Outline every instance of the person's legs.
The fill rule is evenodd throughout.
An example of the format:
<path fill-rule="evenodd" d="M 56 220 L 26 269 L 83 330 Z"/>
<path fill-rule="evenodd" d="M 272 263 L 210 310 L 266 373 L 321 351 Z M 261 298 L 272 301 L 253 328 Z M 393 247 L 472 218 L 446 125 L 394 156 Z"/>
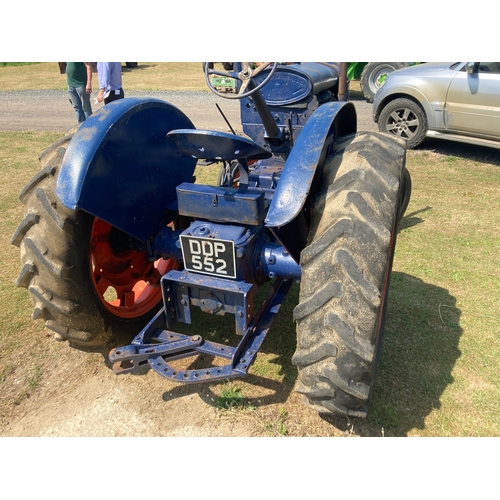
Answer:
<path fill-rule="evenodd" d="M 75 111 L 78 123 L 85 121 L 85 116 L 82 105 L 82 101 L 78 92 L 77 88 L 68 86 L 68 90 L 70 97 L 70 101 Z"/>
<path fill-rule="evenodd" d="M 84 87 L 80 87 L 75 89 L 79 96 L 81 101 L 84 115 L 84 120 L 89 117 L 92 113 L 91 102 L 91 94 L 87 93 Z"/>

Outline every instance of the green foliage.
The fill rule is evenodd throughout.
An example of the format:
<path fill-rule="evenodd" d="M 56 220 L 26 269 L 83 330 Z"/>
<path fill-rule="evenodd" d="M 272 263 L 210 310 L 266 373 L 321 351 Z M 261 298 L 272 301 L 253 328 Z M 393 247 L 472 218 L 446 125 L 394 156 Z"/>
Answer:
<path fill-rule="evenodd" d="M 216 404 L 218 409 L 225 410 L 229 410 L 238 409 L 242 410 L 247 409 L 252 409 L 253 407 L 249 405 L 248 398 L 243 395 L 241 388 L 231 383 L 227 383 L 222 390 L 220 395 L 217 399 Z"/>

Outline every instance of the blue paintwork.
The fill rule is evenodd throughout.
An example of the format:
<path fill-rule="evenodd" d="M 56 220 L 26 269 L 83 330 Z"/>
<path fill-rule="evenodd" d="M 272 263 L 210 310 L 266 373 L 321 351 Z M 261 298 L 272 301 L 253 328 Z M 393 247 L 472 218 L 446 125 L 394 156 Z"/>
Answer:
<path fill-rule="evenodd" d="M 104 220 L 143 241 L 156 236 L 160 228 L 169 223 L 175 217 L 168 214 L 167 209 L 176 209 L 176 186 L 183 182 L 191 181 L 196 164 L 196 160 L 181 153 L 173 141 L 166 138 L 167 133 L 174 129 L 194 128 L 190 120 L 178 109 L 172 105 L 157 99 L 128 98 L 112 102 L 95 113 L 81 125 L 68 146 L 58 179 L 57 194 L 64 205 L 72 209 L 82 209 Z"/>
<path fill-rule="evenodd" d="M 223 132 L 195 129 L 197 130 L 175 130 L 167 134 L 168 138 L 172 139 L 183 153 L 194 158 L 200 159 L 219 160 L 248 159 L 246 160 L 259 159 L 263 159 L 271 157 L 271 153 L 260 146 L 250 139 Z"/>
<path fill-rule="evenodd" d="M 237 278 L 242 279 L 246 277 L 251 279 L 253 275 L 259 276 L 262 280 L 279 278 L 301 280 L 301 267 L 286 250 L 282 245 L 273 242 L 263 226 L 247 228 L 241 225 L 228 225 L 216 224 L 212 221 L 195 221 L 184 231 L 174 231 L 169 227 L 162 229 L 156 237 L 152 252 L 165 258 L 173 258 L 178 261 L 182 261 L 182 252 L 179 238 L 181 233 L 186 236 L 193 236 L 234 242 L 238 266 Z"/>
<path fill-rule="evenodd" d="M 265 216 L 265 194 L 262 190 L 254 189 L 241 190 L 234 188 L 183 183 L 177 189 L 179 214 L 188 216 L 216 221 L 222 221 L 242 224 L 257 225 L 263 221 Z"/>
<path fill-rule="evenodd" d="M 152 254 L 160 256 L 164 258 L 172 258 L 177 261 L 182 261 L 182 253 L 179 238 L 181 230 L 173 231 L 171 227 L 165 227 L 159 231 L 153 243 Z"/>
<path fill-rule="evenodd" d="M 195 220 L 182 234 L 185 236 L 190 236 L 214 239 L 215 240 L 229 240 L 234 242 L 236 257 L 236 279 L 242 281 L 247 281 L 251 283 L 255 282 L 256 264 L 254 254 L 260 243 L 259 237 L 265 229 L 263 225 L 255 226 L 247 226 L 240 224 L 218 224 L 212 221 Z M 209 286 L 208 277 L 200 277 L 205 280 L 205 284 Z M 200 275 L 196 273 L 195 277 L 198 281 Z"/>
<path fill-rule="evenodd" d="M 299 214 L 309 194 L 316 171 L 328 152 L 328 147 L 338 134 L 335 128 L 335 122 L 340 120 L 344 121 L 348 119 L 352 125 L 350 133 L 356 132 L 356 113 L 353 103 L 347 102 L 331 102 L 319 107 L 307 122 L 302 133 L 288 157 L 266 219 L 266 226 L 271 227 L 278 227 L 285 226 Z"/>
<path fill-rule="evenodd" d="M 314 191 L 314 183 L 319 181 L 323 163 L 330 151 L 336 137 L 356 132 L 356 112 L 353 104 L 349 102 L 332 102 L 325 104 L 316 110 L 305 126 L 303 131 L 288 158 L 284 168 L 265 221 L 266 225 L 295 261 L 299 264 L 301 250 L 305 247 L 307 236 L 307 227 L 303 212 L 304 207 L 309 197 Z"/>
<path fill-rule="evenodd" d="M 196 130 L 185 116 L 171 105 L 153 99 L 126 104 L 125 100 L 106 106 L 103 113 L 82 126 L 71 143 L 63 167 L 61 190 L 64 202 L 92 213 L 142 240 L 153 238 L 148 247 L 152 255 L 186 260 L 184 270 L 171 270 L 161 280 L 164 307 L 128 347 L 114 349 L 109 355 L 116 373 L 129 373 L 148 363 L 159 375 L 184 383 L 240 377 L 247 373 L 292 283 L 301 277 L 300 252 L 306 245 L 309 203 L 316 191 L 326 157 L 332 153 L 335 138 L 356 132 L 356 113 L 353 104 L 334 100 L 338 82 L 338 67 L 322 63 L 303 63 L 280 67 L 263 91 L 241 101 L 242 130 L 252 139 L 216 131 Z M 177 321 L 191 324 L 191 309 L 193 305 L 212 315 L 234 314 L 235 330 L 242 338 L 236 348 L 205 340 L 201 329 L 191 337 L 171 331 Z M 190 182 L 197 159 L 224 160 L 239 173 L 239 188 L 197 185 Z M 229 364 L 198 370 L 176 370 L 169 363 L 173 360 L 204 353 L 228 360 Z M 254 300 L 261 285 L 270 280 L 274 282 L 258 311 L 254 312 Z M 181 230 L 162 229 L 169 217 L 167 208 L 180 215 Z M 223 245 L 217 262 L 228 265 L 213 270 L 214 242 L 218 240 Z M 92 198 L 107 198 L 106 193 L 113 193 L 112 202 Z M 146 172 L 143 192 L 139 173 Z M 263 72 L 255 78 L 256 84 L 267 75 Z M 183 243 L 185 255 L 180 254 L 180 239 Z"/>
<path fill-rule="evenodd" d="M 317 95 L 335 86 L 338 81 L 339 63 L 302 62 L 284 66 L 280 66 L 273 78 L 260 90 L 267 104 L 271 106 L 286 106 L 291 104 L 295 104 L 313 95 Z M 258 85 L 266 78 L 270 70 L 268 68 L 255 77 L 255 84 Z"/>
<path fill-rule="evenodd" d="M 276 154 L 285 155 L 290 152 L 306 124 L 316 109 L 325 103 L 332 100 L 338 84 L 339 63 L 324 63 L 313 62 L 309 63 L 297 63 L 290 65 L 280 65 L 272 78 L 261 90 L 262 97 L 277 125 L 288 140 L 277 145 L 269 143 L 260 115 L 257 110 L 255 98 L 251 96 L 241 100 L 240 106 L 243 131 L 257 143 L 271 150 Z M 256 84 L 260 83 L 269 75 L 269 68 L 255 77 Z"/>
<path fill-rule="evenodd" d="M 203 276 L 187 271 L 177 271 L 173 270 L 162 277 L 161 283 L 165 303 L 175 307 L 176 317 L 169 320 L 166 326 L 171 327 L 178 321 L 191 325 L 191 306 L 198 306 L 205 312 L 209 314 L 224 315 L 229 313 L 235 316 L 235 332 L 243 336 L 250 321 L 253 317 L 253 301 L 255 290 L 253 285 L 245 281 L 238 281 L 210 276 Z"/>
<path fill-rule="evenodd" d="M 301 268 L 300 266 L 285 249 L 283 246 L 276 243 L 269 242 L 264 244 L 259 254 L 258 267 L 259 271 L 270 279 L 278 277 L 289 279 L 301 280 Z"/>

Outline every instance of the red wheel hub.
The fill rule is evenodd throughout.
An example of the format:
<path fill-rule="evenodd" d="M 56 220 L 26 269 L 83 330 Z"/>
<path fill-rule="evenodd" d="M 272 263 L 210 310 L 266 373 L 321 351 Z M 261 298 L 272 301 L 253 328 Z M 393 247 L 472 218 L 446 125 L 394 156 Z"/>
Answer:
<path fill-rule="evenodd" d="M 178 268 L 178 264 L 172 259 L 160 259 L 155 262 L 149 262 L 146 258 L 146 252 L 127 248 L 118 248 L 112 242 L 112 234 L 113 226 L 100 219 L 95 218 L 92 226 L 90 250 L 90 270 L 94 288 L 102 304 L 114 315 L 123 318 L 131 319 L 139 317 L 147 313 L 156 306 L 162 298 L 160 283 L 160 278 L 170 270 Z"/>

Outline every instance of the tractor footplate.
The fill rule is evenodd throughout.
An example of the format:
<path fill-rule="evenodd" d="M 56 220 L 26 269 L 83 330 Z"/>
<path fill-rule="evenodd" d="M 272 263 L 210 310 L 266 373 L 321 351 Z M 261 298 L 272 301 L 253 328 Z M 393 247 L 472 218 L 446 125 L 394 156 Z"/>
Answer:
<path fill-rule="evenodd" d="M 133 341 L 131 345 L 115 348 L 109 353 L 109 359 L 113 366 L 113 370 L 117 375 L 129 373 L 140 370 L 147 365 L 160 375 L 171 380 L 184 383 L 193 383 L 228 379 L 245 376 L 256 357 L 258 351 L 294 280 L 277 279 L 260 308 L 254 319 L 246 330 L 238 345 L 234 347 L 205 340 L 199 335 L 188 336 L 162 329 L 166 322 L 165 311 L 163 307 L 150 322 Z M 227 364 L 199 369 L 180 370 L 172 367 L 169 363 L 175 360 L 198 355 L 203 354 L 228 360 Z"/>

